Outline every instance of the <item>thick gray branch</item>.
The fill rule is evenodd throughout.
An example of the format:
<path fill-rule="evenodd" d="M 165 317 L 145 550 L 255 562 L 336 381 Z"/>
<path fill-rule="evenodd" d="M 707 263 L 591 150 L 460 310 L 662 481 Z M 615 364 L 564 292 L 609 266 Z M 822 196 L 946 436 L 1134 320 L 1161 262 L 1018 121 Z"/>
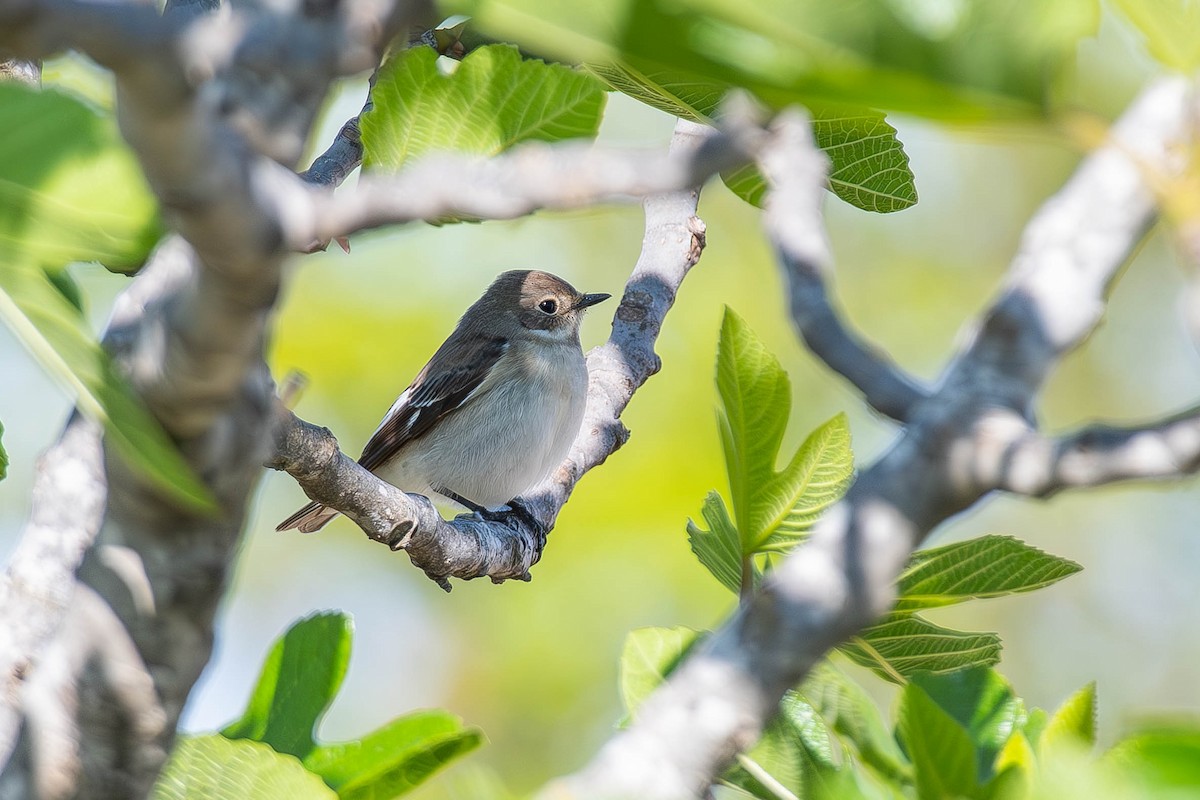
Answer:
<path fill-rule="evenodd" d="M 911 405 L 900 437 L 880 459 L 865 469 L 844 499 L 823 517 L 809 541 L 794 552 L 768 577 L 759 593 L 696 651 L 642 707 L 632 725 L 614 737 L 584 770 L 550 787 L 544 796 L 670 798 L 700 797 L 737 753 L 754 742 L 786 689 L 797 684 L 829 648 L 870 622 L 892 603 L 894 581 L 910 554 L 932 528 L 1001 486 L 998 471 L 990 482 L 971 477 L 973 465 L 986 455 L 987 431 L 997 418 L 1024 420 L 1045 375 L 1063 353 L 1086 337 L 1098 322 L 1110 280 L 1138 241 L 1154 210 L 1143 180 L 1145 167 L 1173 174 L 1189 117 L 1187 81 L 1174 79 L 1157 83 L 1145 91 L 1114 129 L 1114 142 L 1086 158 L 1068 184 L 1032 219 L 1005 291 L 986 316 L 972 345 L 952 362 L 934 394 Z M 802 224 L 814 214 L 811 196 L 824 181 L 822 170 L 808 168 L 777 173 L 772 215 Z M 800 151 L 778 154 L 781 163 L 813 164 L 811 139 L 784 137 L 782 143 Z M 1132 454 L 1118 444 L 1114 472 L 1135 469 Z M 1194 445 L 1195 430 L 1182 420 L 1172 434 Z M 811 229 L 792 245 L 798 252 L 813 241 Z"/>
<path fill-rule="evenodd" d="M 310 497 L 346 513 L 371 538 L 407 552 L 413 562 L 446 589 L 448 577 L 528 580 L 530 567 L 538 561 L 550 530 L 578 480 L 619 448 L 629 436 L 619 417 L 635 392 L 661 366 L 653 346 L 683 278 L 700 257 L 704 244 L 704 225 L 695 215 L 698 189 L 687 189 L 645 199 L 646 233 L 641 254 L 618 306 L 609 340 L 588 354 L 589 383 L 588 402 L 581 430 L 565 462 L 546 484 L 530 492 L 521 502 L 522 511 L 505 512 L 484 518 L 465 514 L 449 522 L 442 520 L 426 498 L 404 493 L 373 476 L 340 451 L 332 434 L 283 412 L 276 430 L 276 454 L 266 465 L 291 473 Z M 703 148 L 707 134 L 703 127 L 680 121 L 670 150 L 676 158 Z"/>
<path fill-rule="evenodd" d="M 846 325 L 832 304 L 826 286 L 826 278 L 832 271 L 832 259 L 820 210 L 824 196 L 823 179 L 828 173 L 828 160 L 822 151 L 788 142 L 767 149 L 759 162 L 764 175 L 778 187 L 768 194 L 764 214 L 764 225 L 788 281 L 790 310 L 794 326 L 810 350 L 862 392 L 866 402 L 882 414 L 905 422 L 913 409 L 929 392 L 891 361 L 886 354 L 861 341 Z M 794 113 L 782 115 L 775 127 L 777 137 L 807 136 L 806 127 L 794 118 Z"/>

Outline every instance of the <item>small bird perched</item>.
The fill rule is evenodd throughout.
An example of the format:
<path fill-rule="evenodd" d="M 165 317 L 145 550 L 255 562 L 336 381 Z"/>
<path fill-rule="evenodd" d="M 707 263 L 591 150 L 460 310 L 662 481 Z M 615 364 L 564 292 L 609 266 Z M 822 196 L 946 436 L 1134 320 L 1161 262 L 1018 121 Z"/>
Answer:
<path fill-rule="evenodd" d="M 563 279 L 542 271 L 516 270 L 502 273 L 460 319 L 458 325 L 393 405 L 366 445 L 358 463 L 387 482 L 409 493 L 437 494 L 475 511 L 496 510 L 546 478 L 564 459 L 581 426 L 589 379 L 578 333 L 585 309 L 611 297 L 607 294 L 581 294 Z M 277 530 L 317 531 L 340 512 L 313 501 L 278 525 Z"/>

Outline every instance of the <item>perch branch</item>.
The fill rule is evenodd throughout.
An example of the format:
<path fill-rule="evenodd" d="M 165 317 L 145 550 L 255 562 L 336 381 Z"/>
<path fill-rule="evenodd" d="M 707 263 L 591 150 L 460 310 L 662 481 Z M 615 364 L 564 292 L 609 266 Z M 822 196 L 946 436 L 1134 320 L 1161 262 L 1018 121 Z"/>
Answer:
<path fill-rule="evenodd" d="M 529 579 L 529 570 L 540 557 L 547 536 L 579 478 L 618 449 L 629 435 L 619 418 L 635 392 L 661 365 L 653 348 L 664 319 L 686 274 L 699 259 L 704 245 L 704 225 L 695 215 L 699 189 L 685 189 L 645 199 L 646 233 L 641 253 L 616 312 L 609 341 L 588 354 L 589 386 L 588 401 L 582 428 L 565 462 L 546 484 L 530 492 L 521 502 L 529 514 L 507 513 L 490 520 L 464 514 L 451 521 L 443 521 L 426 498 L 401 492 L 368 473 L 338 449 L 332 434 L 283 412 L 277 426 L 275 455 L 266 465 L 292 474 L 310 497 L 340 510 L 356 522 L 370 538 L 406 551 L 414 563 L 446 589 L 449 578 Z M 702 149 L 708 138 L 704 127 L 680 121 L 670 151 L 677 157 Z"/>

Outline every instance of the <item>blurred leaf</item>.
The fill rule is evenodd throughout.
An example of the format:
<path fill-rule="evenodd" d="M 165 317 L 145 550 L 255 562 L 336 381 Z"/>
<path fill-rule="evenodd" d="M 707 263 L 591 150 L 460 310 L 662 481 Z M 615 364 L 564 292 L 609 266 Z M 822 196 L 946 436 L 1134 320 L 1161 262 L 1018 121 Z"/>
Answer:
<path fill-rule="evenodd" d="M 837 103 L 956 120 L 1035 114 L 1043 110 L 1056 78 L 1072 61 L 1077 40 L 1094 32 L 1100 16 L 1096 0 L 964 0 L 954 3 L 923 3 L 869 0 L 832 4 L 807 0 L 598 0 L 585 8 L 567 0 L 458 0 L 449 5 L 472 16 L 479 27 L 490 34 L 563 59 L 600 64 L 619 63 L 622 69 L 649 76 L 685 74 L 709 83 L 744 86 L 772 105 Z"/>
<path fill-rule="evenodd" d="M 84 300 L 81 290 L 69 271 L 65 269 L 46 269 L 45 274 L 50 283 L 69 304 L 82 314 L 84 310 Z"/>
<path fill-rule="evenodd" d="M 1032 591 L 1052 584 L 1081 570 L 1081 566 L 1069 560 L 1048 554 L 1010 536 L 988 535 L 914 553 L 907 568 L 898 581 L 899 600 L 896 609 L 907 610 L 948 605 L 975 598 L 995 597 L 1015 593 Z"/>
<path fill-rule="evenodd" d="M 920 673 L 912 676 L 912 682 L 922 688 L 930 698 L 968 732 L 977 756 L 977 777 L 980 782 L 986 782 L 992 777 L 994 762 L 1012 734 L 1023 726 L 1025 719 L 1024 705 L 1003 677 L 990 668 L 978 667 L 939 675 Z"/>
<path fill-rule="evenodd" d="M 483 742 L 483 733 L 476 728 L 464 726 L 459 718 L 442 711 L 426 711 L 399 718 L 359 740 L 315 747 L 303 761 L 306 767 L 323 778 L 342 800 L 372 800 L 399 796 L 418 785 L 453 760 L 479 747 Z"/>
<path fill-rule="evenodd" d="M 332 799 L 338 797 L 319 777 L 306 770 L 294 757 L 277 753 L 265 744 L 247 740 L 231 740 L 217 734 L 202 736 L 181 736 L 153 791 L 154 800 L 276 800 L 290 798 L 309 800 Z"/>
<path fill-rule="evenodd" d="M 1200 36 L 1196 36 L 1200 28 L 1200 4 L 1194 0 L 1116 0 L 1116 5 L 1140 32 L 1144 38 L 1147 50 L 1153 57 L 1166 66 L 1182 72 L 1190 72 L 1200 66 Z"/>
<path fill-rule="evenodd" d="M 1035 707 L 1028 712 L 1028 717 L 1023 732 L 1030 745 L 1036 748 L 1039 745 L 1041 736 L 1045 729 L 1049 720 L 1049 716 L 1045 710 L 1041 708 Z"/>
<path fill-rule="evenodd" d="M 686 73 L 660 69 L 641 71 L 619 61 L 609 64 L 584 64 L 585 68 L 599 78 L 610 87 L 661 111 L 697 123 L 710 124 L 729 85 L 708 81 Z"/>
<path fill-rule="evenodd" d="M 227 738 L 261 740 L 277 751 L 304 759 L 315 747 L 313 731 L 340 688 L 348 664 L 353 634 L 353 625 L 348 616 L 340 612 L 326 612 L 313 615 L 297 622 L 275 643 L 265 661 L 243 716 L 220 731 Z"/>
<path fill-rule="evenodd" d="M 1096 706 L 1096 682 L 1091 682 L 1067 699 L 1049 719 L 1039 741 L 1039 749 L 1042 754 L 1050 753 L 1066 745 L 1082 748 L 1089 748 L 1095 744 Z"/>
<path fill-rule="evenodd" d="M 723 500 L 716 491 L 707 494 L 701 513 L 708 526 L 708 530 L 702 529 L 689 519 L 687 526 L 689 545 L 698 559 L 720 582 L 734 593 L 739 595 L 742 578 L 742 555 L 737 533 Z"/>
<path fill-rule="evenodd" d="M 178 501 L 195 510 L 212 510 L 214 506 L 210 493 L 193 474 L 173 443 L 114 368 L 105 351 L 86 329 L 79 313 L 52 284 L 41 269 L 10 264 L 0 264 L 0 317 L 49 374 L 73 392 L 80 411 L 104 425 L 106 441 L 115 451 L 145 477 Z"/>
<path fill-rule="evenodd" d="M 1017 730 L 1009 738 L 997 756 L 994 766 L 995 775 L 986 785 L 983 797 L 987 800 L 1015 800 L 1028 797 L 1030 787 L 1036 775 L 1037 763 L 1033 748 L 1022 731 Z"/>
<path fill-rule="evenodd" d="M 839 198 L 861 209 L 878 213 L 890 213 L 912 207 L 917 201 L 915 179 L 909 167 L 909 159 L 893 128 L 881 113 L 865 110 L 830 110 L 813 111 L 813 134 L 818 145 L 832 161 L 828 187 Z M 723 180 L 732 192 L 756 207 L 762 207 L 767 187 L 765 178 L 752 164 L 721 175 Z"/>
<path fill-rule="evenodd" d="M 765 544 L 775 532 L 792 540 L 808 529 L 824 509 L 838 500 L 847 488 L 853 472 L 849 430 L 845 416 L 840 414 L 811 433 L 781 473 L 774 470 L 790 411 L 791 399 L 790 383 L 778 361 L 740 317 L 726 307 L 718 347 L 717 384 L 721 402 L 719 421 L 736 523 L 743 555 L 750 554 Z"/>
<path fill-rule="evenodd" d="M 976 756 L 968 733 L 923 690 L 915 684 L 911 683 L 904 687 L 898 714 L 898 734 L 913 763 L 918 797 L 922 800 L 941 800 L 945 798 L 972 797 L 976 787 Z"/>
<path fill-rule="evenodd" d="M 7 468 L 9 461 L 7 454 L 1 442 L 0 444 L 0 480 L 3 480 L 7 474 Z M 4 431 L 3 423 L 0 423 L 0 436 L 2 436 Z"/>
<path fill-rule="evenodd" d="M 638 707 L 679 663 L 701 637 L 701 632 L 685 627 L 648 627 L 633 630 L 627 635 L 622 651 L 620 663 L 620 685 L 622 698 L 626 711 L 632 715 Z"/>
<path fill-rule="evenodd" d="M 372 90 L 373 108 L 361 116 L 365 167 L 395 170 L 417 155 L 436 150 L 456 150 L 492 156 L 520 142 L 531 140 L 551 141 L 596 135 L 606 97 L 599 83 L 589 74 L 563 66 L 523 59 L 515 47 L 491 44 L 470 52 L 449 76 L 438 71 L 437 54 L 430 48 L 413 48 L 394 55 L 381 67 Z"/>
<path fill-rule="evenodd" d="M 1161 793 L 1170 790 L 1181 790 L 1195 795 L 1200 789 L 1200 730 L 1193 724 L 1188 727 L 1165 727 L 1142 731 L 1122 740 L 1106 753 L 1103 760 L 1124 772 L 1138 777 L 1147 785 Z"/>
<path fill-rule="evenodd" d="M 892 614 L 870 627 L 838 648 L 855 663 L 873 670 L 887 680 L 902 684 L 918 671 L 941 673 L 977 666 L 990 666 L 999 662 L 1001 647 L 999 637 L 993 633 L 973 633 L 944 628 L 915 615 L 905 614 Z"/>
<path fill-rule="evenodd" d="M 817 710 L 837 733 L 854 745 L 862 762 L 890 782 L 899 783 L 912 781 L 911 771 L 873 701 L 859 685 L 826 660 L 817 665 L 799 689 L 800 694 Z"/>
<path fill-rule="evenodd" d="M 13 82 L 0 83 L 0 163 L 0 264 L 33 264 L 55 270 L 72 261 L 99 261 L 114 271 L 128 271 L 139 266 L 163 232 L 156 201 L 148 189 L 137 162 L 120 137 L 113 120 L 66 94 L 52 90 L 39 91 Z"/>

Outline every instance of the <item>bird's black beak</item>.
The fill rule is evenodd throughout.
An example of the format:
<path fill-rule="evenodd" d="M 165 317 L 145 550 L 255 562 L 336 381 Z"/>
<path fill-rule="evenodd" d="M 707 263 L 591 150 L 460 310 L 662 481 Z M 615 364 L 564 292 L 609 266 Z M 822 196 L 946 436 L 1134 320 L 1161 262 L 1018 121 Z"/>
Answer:
<path fill-rule="evenodd" d="M 587 308 L 610 298 L 612 295 L 605 293 L 583 294 L 575 304 L 575 310 Z"/>

